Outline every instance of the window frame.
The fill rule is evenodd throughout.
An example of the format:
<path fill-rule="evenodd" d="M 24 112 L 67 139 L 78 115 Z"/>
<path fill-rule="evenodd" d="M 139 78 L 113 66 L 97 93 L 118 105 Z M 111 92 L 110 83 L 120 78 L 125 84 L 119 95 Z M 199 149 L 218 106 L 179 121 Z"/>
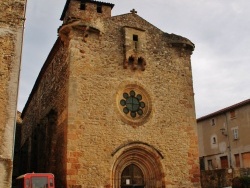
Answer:
<path fill-rule="evenodd" d="M 215 126 L 216 124 L 216 119 L 214 118 L 212 118 L 210 124 L 211 122 L 211 126 Z"/>
<path fill-rule="evenodd" d="M 215 136 L 213 136 L 212 139 L 212 144 L 217 144 L 217 140 Z"/>
<path fill-rule="evenodd" d="M 234 140 L 238 140 L 239 138 L 239 129 L 237 128 L 233 128 L 232 130 L 233 138 Z"/>
<path fill-rule="evenodd" d="M 208 166 L 208 170 L 213 170 L 214 169 L 213 164 L 213 163 L 212 159 L 208 159 L 207 162 Z"/>

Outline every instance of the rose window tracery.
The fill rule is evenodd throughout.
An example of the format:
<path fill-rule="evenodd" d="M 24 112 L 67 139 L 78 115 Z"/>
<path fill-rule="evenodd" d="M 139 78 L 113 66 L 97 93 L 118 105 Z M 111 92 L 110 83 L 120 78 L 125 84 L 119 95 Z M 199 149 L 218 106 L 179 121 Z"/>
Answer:
<path fill-rule="evenodd" d="M 120 114 L 121 120 L 126 123 L 134 127 L 138 126 L 136 125 L 141 125 L 147 122 L 149 119 L 150 114 L 152 109 L 152 105 L 150 97 L 147 91 L 141 86 L 137 84 L 132 84 L 125 82 L 118 87 L 118 90 L 116 94 L 116 100 L 117 108 Z"/>
<path fill-rule="evenodd" d="M 139 116 L 143 115 L 143 108 L 145 108 L 145 104 L 142 100 L 142 95 L 138 94 L 136 94 L 134 90 L 132 90 L 128 93 L 123 93 L 123 98 L 120 102 L 120 103 L 124 108 L 123 107 L 123 111 L 126 115 L 127 114 L 131 113 L 130 114 L 131 117 L 134 118 L 137 116 Z"/>

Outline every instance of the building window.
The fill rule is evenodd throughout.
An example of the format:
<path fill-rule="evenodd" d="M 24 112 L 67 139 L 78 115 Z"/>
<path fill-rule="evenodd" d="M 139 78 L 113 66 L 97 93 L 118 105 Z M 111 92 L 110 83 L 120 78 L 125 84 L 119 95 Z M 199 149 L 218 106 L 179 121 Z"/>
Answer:
<path fill-rule="evenodd" d="M 138 42 L 139 40 L 138 35 L 133 35 L 134 49 L 137 50 L 138 48 Z"/>
<path fill-rule="evenodd" d="M 102 6 L 101 5 L 97 5 L 97 11 L 98 13 L 102 13 Z"/>
<path fill-rule="evenodd" d="M 231 110 L 230 113 L 230 118 L 232 119 L 236 118 L 236 115 L 235 110 Z"/>
<path fill-rule="evenodd" d="M 211 125 L 214 126 L 215 124 L 215 119 L 213 119 L 215 118 L 211 119 Z"/>
<path fill-rule="evenodd" d="M 204 157 L 200 157 L 199 159 L 200 163 L 200 170 L 205 170 L 205 162 Z"/>
<path fill-rule="evenodd" d="M 234 128 L 236 129 L 232 129 L 233 133 L 233 137 L 235 141 L 236 140 L 239 138 L 238 129 L 239 128 Z"/>
<path fill-rule="evenodd" d="M 208 161 L 208 170 L 213 170 L 214 169 L 213 166 L 212 160 L 208 160 L 207 163 Z"/>
<path fill-rule="evenodd" d="M 138 41 L 138 35 L 133 35 L 133 41 L 139 42 Z"/>
<path fill-rule="evenodd" d="M 212 143 L 215 144 L 217 143 L 216 138 L 217 137 L 212 137 Z"/>
<path fill-rule="evenodd" d="M 152 103 L 149 94 L 140 86 L 136 84 L 126 84 L 126 83 L 119 88 L 118 87 L 119 90 L 116 95 L 117 99 L 116 98 L 117 106 L 121 114 L 121 117 L 124 122 L 132 126 L 140 125 L 146 122 L 149 119 L 147 118 L 150 114 L 152 109 Z"/>
<path fill-rule="evenodd" d="M 235 167 L 240 168 L 240 158 L 239 154 L 235 154 L 234 157 L 235 155 Z"/>
<path fill-rule="evenodd" d="M 81 2 L 80 6 L 80 10 L 86 10 L 86 3 L 82 2 Z"/>
<path fill-rule="evenodd" d="M 212 148 L 213 148 L 217 146 L 217 135 L 213 134 L 215 135 L 211 135 L 210 140 L 210 144 L 211 142 Z"/>

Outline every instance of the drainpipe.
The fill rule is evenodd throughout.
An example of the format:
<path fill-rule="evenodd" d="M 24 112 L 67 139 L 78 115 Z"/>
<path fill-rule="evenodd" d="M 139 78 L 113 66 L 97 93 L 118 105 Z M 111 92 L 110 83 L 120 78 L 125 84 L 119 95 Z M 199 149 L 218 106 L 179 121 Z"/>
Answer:
<path fill-rule="evenodd" d="M 228 121 L 227 114 L 225 111 L 225 115 L 224 113 L 226 121 L 226 130 L 227 140 L 228 144 L 227 145 L 229 156 L 229 165 L 232 170 L 232 160 L 231 151 L 230 136 L 228 128 L 229 124 Z"/>

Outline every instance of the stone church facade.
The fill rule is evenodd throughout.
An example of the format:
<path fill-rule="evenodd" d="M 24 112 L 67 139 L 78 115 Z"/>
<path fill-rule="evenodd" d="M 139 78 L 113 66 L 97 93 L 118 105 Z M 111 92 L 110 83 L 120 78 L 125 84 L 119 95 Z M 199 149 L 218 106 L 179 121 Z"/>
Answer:
<path fill-rule="evenodd" d="M 0 3 L 0 105 L 0 163 L 0 188 L 6 188 L 11 187 L 11 183 L 13 163 L 14 138 L 16 118 L 18 89 L 20 68 L 21 64 L 21 57 L 22 45 L 24 18 L 26 0 L 1 0 Z"/>
<path fill-rule="evenodd" d="M 23 121 L 22 134 L 22 169 L 27 172 L 51 172 L 55 174 L 57 187 L 78 188 L 119 188 L 131 187 L 144 188 L 161 188 L 200 187 L 199 180 L 198 148 L 192 79 L 191 64 L 190 58 L 195 45 L 186 38 L 177 35 L 165 33 L 143 19 L 134 10 L 130 13 L 112 17 L 111 12 L 113 4 L 90 0 L 67 0 L 62 16 L 63 24 L 58 30 L 58 38 L 42 68 L 27 102 L 22 114 Z"/>

